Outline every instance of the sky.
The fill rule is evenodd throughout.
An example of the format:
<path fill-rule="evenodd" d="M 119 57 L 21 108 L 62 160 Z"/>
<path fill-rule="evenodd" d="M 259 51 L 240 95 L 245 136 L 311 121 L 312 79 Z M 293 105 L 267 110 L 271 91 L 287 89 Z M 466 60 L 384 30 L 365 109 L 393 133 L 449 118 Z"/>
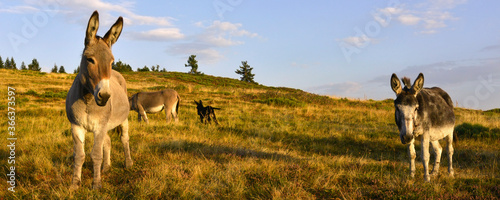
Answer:
<path fill-rule="evenodd" d="M 85 30 L 90 16 L 94 10 L 98 10 L 100 18 L 98 34 L 103 36 L 120 15 L 124 18 L 123 32 L 112 48 L 115 59 L 131 65 L 133 69 L 158 65 L 168 71 L 189 72 L 184 65 L 190 55 L 195 55 L 199 65 L 198 70 L 208 75 L 239 79 L 235 72 L 244 60 L 252 67 L 256 82 L 268 86 L 296 88 L 316 94 L 357 99 L 368 99 L 381 100 L 396 97 L 390 86 L 390 76 L 395 72 L 400 78 L 407 76 L 414 80 L 421 71 L 425 78 L 424 87 L 440 87 L 449 93 L 453 101 L 460 107 L 486 110 L 500 107 L 500 1 L 494 0 L 380 0 L 376 1 L 354 0 L 282 1 L 242 0 L 207 0 L 203 1 L 183 0 L 142 1 L 134 0 L 77 0 L 73 1 L 53 0 L 0 0 L 0 55 L 3 59 L 13 57 L 19 67 L 21 62 L 28 64 L 36 57 L 44 71 L 49 72 L 54 65 L 64 66 L 67 72 L 71 72 L 79 65 L 84 45 Z"/>

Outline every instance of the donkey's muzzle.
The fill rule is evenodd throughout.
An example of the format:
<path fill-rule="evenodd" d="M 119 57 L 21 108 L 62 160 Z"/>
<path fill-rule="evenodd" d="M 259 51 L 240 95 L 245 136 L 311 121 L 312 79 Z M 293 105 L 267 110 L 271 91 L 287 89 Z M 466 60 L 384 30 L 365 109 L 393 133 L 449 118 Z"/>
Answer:
<path fill-rule="evenodd" d="M 412 140 L 413 140 L 414 136 L 413 138 L 413 135 L 410 135 L 406 134 L 404 135 L 400 135 L 401 140 L 402 144 L 406 144 Z"/>
<path fill-rule="evenodd" d="M 102 79 L 97 85 L 94 92 L 95 100 L 97 105 L 100 106 L 105 106 L 109 99 L 111 95 L 109 85 L 109 79 Z"/>
<path fill-rule="evenodd" d="M 102 106 L 106 105 L 106 104 L 110 97 L 110 94 L 108 93 L 99 93 L 97 99 L 96 97 L 96 101 L 97 105 Z"/>

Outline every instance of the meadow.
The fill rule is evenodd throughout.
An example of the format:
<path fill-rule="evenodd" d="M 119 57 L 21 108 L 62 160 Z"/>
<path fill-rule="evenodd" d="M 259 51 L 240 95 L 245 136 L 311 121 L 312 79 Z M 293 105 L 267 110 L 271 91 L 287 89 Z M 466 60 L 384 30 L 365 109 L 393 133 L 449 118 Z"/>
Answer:
<path fill-rule="evenodd" d="M 147 115 L 151 124 L 138 123 L 136 111 L 129 114 L 130 147 L 134 166 L 126 170 L 119 133 L 109 132 L 112 142 L 112 169 L 103 175 L 103 188 L 98 191 L 92 190 L 92 162 L 89 156 L 93 142 L 93 133 L 87 133 L 85 146 L 86 156 L 79 190 L 69 190 L 73 168 L 73 142 L 65 110 L 65 96 L 74 79 L 75 74 L 58 74 L 0 69 L 0 101 L 1 119 L 0 171 L 3 179 L 0 183 L 0 199 L 230 199 L 500 199 L 500 110 L 483 111 L 455 108 L 457 140 L 455 144 L 454 164 L 455 178 L 448 177 L 446 154 L 444 150 L 440 173 L 428 183 L 423 180 L 423 169 L 420 159 L 420 142 L 416 142 L 417 156 L 415 179 L 409 177 L 409 160 L 406 146 L 401 144 L 394 118 L 393 100 L 361 100 L 321 96 L 290 88 L 278 88 L 246 83 L 234 79 L 174 72 L 139 72 L 123 73 L 127 83 L 129 96 L 139 91 L 152 91 L 168 88 L 176 89 L 181 97 L 178 123 L 165 123 L 165 112 Z M 8 146 L 8 87 L 15 88 L 15 171 L 16 185 L 13 192 L 8 190 L 9 157 L 12 153 Z M 194 100 L 203 100 L 204 104 L 222 108 L 216 112 L 220 126 L 201 124 L 197 115 Z"/>

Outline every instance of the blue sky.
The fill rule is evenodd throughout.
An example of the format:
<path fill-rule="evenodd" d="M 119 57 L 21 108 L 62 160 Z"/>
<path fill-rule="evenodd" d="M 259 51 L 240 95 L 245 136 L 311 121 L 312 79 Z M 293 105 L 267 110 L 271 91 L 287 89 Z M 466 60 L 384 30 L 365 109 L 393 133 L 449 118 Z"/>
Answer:
<path fill-rule="evenodd" d="M 183 67 L 191 53 L 197 55 L 200 71 L 210 75 L 239 78 L 234 72 L 245 60 L 254 68 L 255 80 L 263 85 L 291 87 L 323 95 L 376 100 L 396 97 L 389 86 L 390 75 L 395 72 L 400 77 L 407 76 L 414 79 L 420 71 L 424 73 L 426 87 L 438 86 L 446 90 L 459 107 L 479 109 L 490 109 L 500 107 L 500 1 L 490 0 L 475 1 L 467 0 L 432 0 L 410 1 L 398 0 L 364 1 L 359 0 L 343 1 L 338 0 L 298 1 L 219 0 L 199 1 L 186 0 L 182 1 L 92 0 L 65 1 L 59 0 L 24 0 L 20 1 L 0 0 L 0 57 L 14 57 L 18 67 L 23 60 L 27 65 L 34 57 L 40 62 L 43 71 L 49 71 L 55 64 L 64 66 L 67 71 L 72 72 L 80 62 L 86 26 L 92 12 L 97 9 L 100 14 L 100 27 L 98 34 L 103 36 L 119 15 L 124 17 L 125 25 L 121 36 L 113 48 L 115 58 L 131 65 L 135 71 L 138 67 L 157 65 L 169 71 L 186 72 L 190 69 Z"/>

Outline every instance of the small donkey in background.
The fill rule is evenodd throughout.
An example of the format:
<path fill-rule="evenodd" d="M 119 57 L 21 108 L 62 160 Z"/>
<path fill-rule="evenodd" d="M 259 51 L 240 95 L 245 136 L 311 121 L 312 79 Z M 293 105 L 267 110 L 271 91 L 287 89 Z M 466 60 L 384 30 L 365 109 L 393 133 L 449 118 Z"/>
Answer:
<path fill-rule="evenodd" d="M 197 107 L 198 114 L 200 117 L 201 124 L 202 123 L 206 123 L 204 124 L 211 123 L 211 118 L 213 118 L 216 125 L 219 125 L 217 120 L 216 117 L 214 110 L 220 110 L 220 108 L 215 108 L 211 106 L 208 106 L 204 107 L 202 102 L 200 99 L 199 102 L 193 101 L 196 103 Z"/>
<path fill-rule="evenodd" d="M 140 122 L 142 117 L 146 123 L 150 123 L 146 113 L 156 113 L 165 110 L 166 118 L 166 123 L 170 122 L 171 118 L 170 113 L 176 122 L 178 122 L 178 114 L 180 101 L 181 99 L 179 95 L 175 90 L 169 89 L 165 89 L 160 91 L 154 92 L 140 92 L 135 94 L 129 98 L 130 110 L 135 110 L 138 114 L 138 121 Z"/>
<path fill-rule="evenodd" d="M 424 81 L 424 77 L 421 72 L 412 86 L 410 80 L 406 77 L 402 79 L 405 87 L 402 88 L 401 83 L 396 74 L 392 74 L 391 81 L 391 89 L 395 92 L 397 97 L 394 101 L 395 111 L 395 120 L 400 132 L 400 139 L 403 144 L 409 143 L 408 150 L 410 158 L 410 174 L 413 178 L 415 174 L 415 162 L 416 154 L 414 144 L 415 138 L 421 135 L 422 155 L 422 160 L 424 168 L 424 180 L 430 181 L 428 169 L 430 155 L 429 152 L 429 144 L 431 144 L 436 158 L 433 170 L 431 175 L 437 175 L 439 168 L 441 158 L 442 148 L 439 143 L 439 140 L 446 138 L 448 153 L 448 169 L 450 176 L 454 176 L 454 171 L 452 167 L 452 158 L 454 150 L 452 145 L 453 139 L 453 133 L 455 122 L 455 117 L 453 107 L 453 103 L 450 97 L 445 91 L 438 87 L 428 88 L 423 88 Z"/>

